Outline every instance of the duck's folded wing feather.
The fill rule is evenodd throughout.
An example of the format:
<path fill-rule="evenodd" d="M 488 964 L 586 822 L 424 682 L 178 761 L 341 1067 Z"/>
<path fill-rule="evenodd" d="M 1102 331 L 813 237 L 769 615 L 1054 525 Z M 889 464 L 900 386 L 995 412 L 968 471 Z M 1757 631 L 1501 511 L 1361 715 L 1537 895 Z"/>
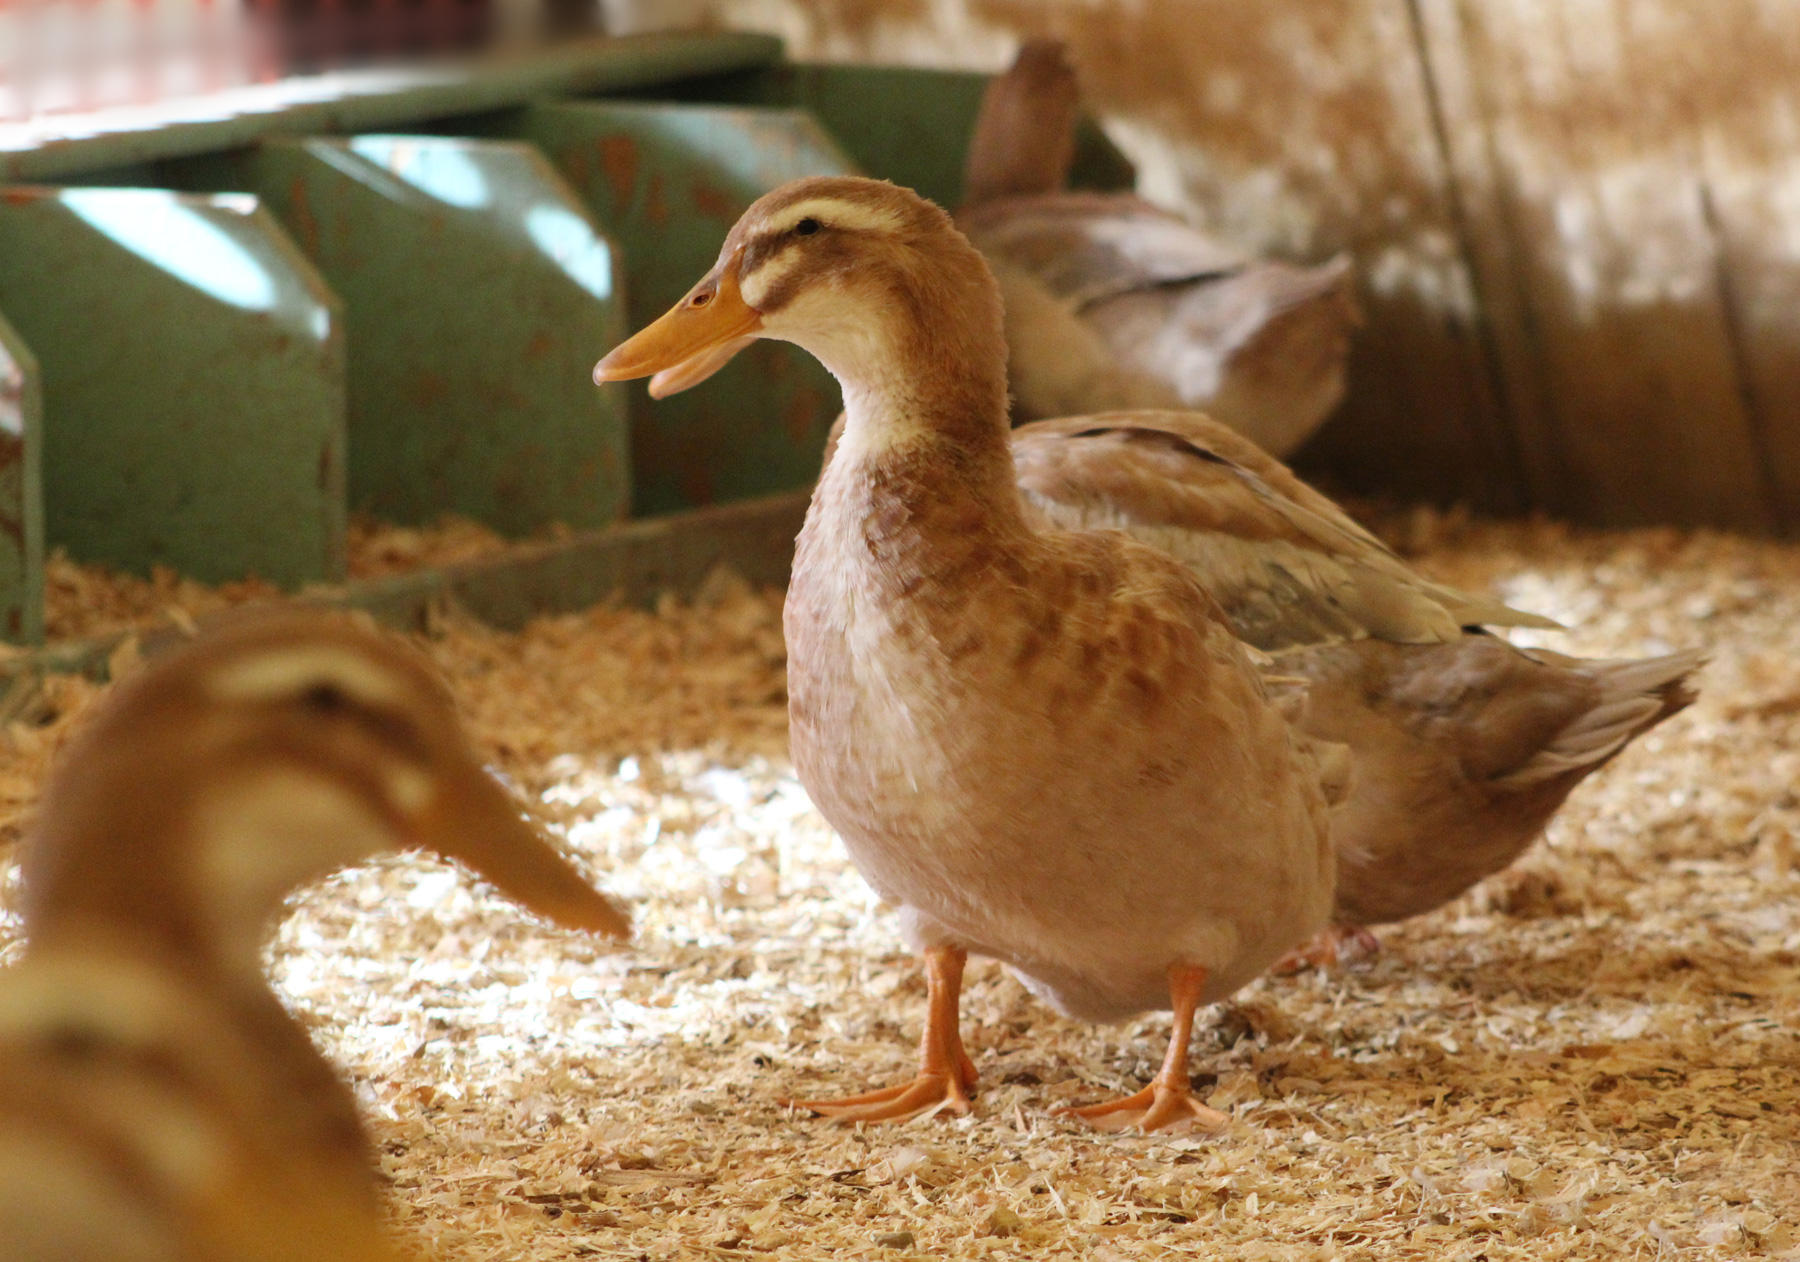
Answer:
<path fill-rule="evenodd" d="M 1430 582 L 1282 465 L 1222 425 L 1195 413 L 1132 412 L 1041 422 L 1014 431 L 1013 450 L 1019 485 L 1044 524 L 1064 528 L 1118 528 L 1180 559 L 1201 581 L 1248 643 L 1269 650 L 1367 637 L 1407 643 L 1449 642 L 1470 625 L 1557 626 L 1548 619 L 1512 609 L 1499 601 Z"/>
<path fill-rule="evenodd" d="M 1004 199 L 965 211 L 958 223 L 983 254 L 1034 274 L 1055 296 L 1080 307 L 1137 290 L 1235 272 L 1250 263 L 1246 255 L 1199 232 L 1166 211 L 1131 195 L 1062 194 Z"/>

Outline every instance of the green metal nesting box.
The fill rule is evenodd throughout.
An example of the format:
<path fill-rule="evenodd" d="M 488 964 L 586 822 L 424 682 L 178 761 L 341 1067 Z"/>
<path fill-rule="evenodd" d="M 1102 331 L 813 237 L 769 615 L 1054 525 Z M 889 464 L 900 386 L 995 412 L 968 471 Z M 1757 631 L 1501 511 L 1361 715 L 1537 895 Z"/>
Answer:
<path fill-rule="evenodd" d="M 729 226 L 759 194 L 800 175 L 859 172 L 896 180 L 954 207 L 984 75 L 787 64 L 772 37 L 720 33 L 593 40 L 479 65 L 346 74 L 266 86 L 145 124 L 143 113 L 0 127 L 0 312 L 14 325 L 0 330 L 0 635 L 25 641 L 40 634 L 43 543 L 138 572 L 160 562 L 207 581 L 256 575 L 291 587 L 343 577 L 344 516 L 351 506 L 407 523 L 459 511 L 517 536 L 551 523 L 589 527 L 802 488 L 812 483 L 839 392 L 818 364 L 788 346 L 761 342 L 705 386 L 657 403 L 637 385 L 594 388 L 588 371 L 609 346 L 665 309 L 711 266 Z M 1093 127 L 1083 124 L 1076 182 L 1105 189 L 1130 184 L 1131 170 Z"/>
<path fill-rule="evenodd" d="M 41 485 L 41 386 L 37 360 L 13 328 L 0 317 L 0 633 L 11 642 L 33 642 L 42 638 L 44 621 L 42 492 Z"/>
<path fill-rule="evenodd" d="M 624 386 L 594 387 L 588 372 L 596 358 L 628 332 L 616 252 L 542 154 L 530 145 L 443 137 L 367 134 L 350 137 L 275 138 L 233 153 L 165 165 L 162 174 L 187 186 L 250 190 L 272 211 L 346 304 L 350 505 L 398 522 L 421 523 L 455 511 L 517 536 L 555 522 L 585 528 L 626 517 L 631 501 Z"/>
<path fill-rule="evenodd" d="M 245 196 L 191 196 L 150 189 L 14 187 L 0 197 L 0 308 L 35 354 L 42 374 L 44 519 L 48 540 L 74 555 L 141 572 L 162 563 L 209 582 L 253 574 L 284 585 L 342 578 L 344 563 L 344 348 L 340 302 L 266 211 Z"/>

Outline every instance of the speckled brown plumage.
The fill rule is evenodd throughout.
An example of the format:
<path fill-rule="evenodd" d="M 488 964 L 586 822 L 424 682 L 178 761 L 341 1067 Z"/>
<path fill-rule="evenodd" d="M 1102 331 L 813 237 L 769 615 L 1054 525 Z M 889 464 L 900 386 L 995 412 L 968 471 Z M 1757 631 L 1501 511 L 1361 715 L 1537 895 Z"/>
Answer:
<path fill-rule="evenodd" d="M 1279 462 L 1224 426 L 1196 414 L 1134 412 L 1042 422 L 1014 431 L 1012 452 L 1026 501 L 1044 527 L 1111 526 L 1181 559 L 1224 607 L 1240 637 L 1277 654 L 1269 667 L 1299 729 L 1315 739 L 1347 746 L 1354 775 L 1347 798 L 1332 818 L 1339 870 L 1334 921 L 1347 927 L 1389 922 L 1428 912 L 1511 863 L 1535 840 L 1574 787 L 1636 737 L 1690 702 L 1688 679 L 1701 661 L 1694 652 L 1633 661 L 1584 661 L 1543 651 L 1523 652 L 1466 625 L 1555 627 L 1552 622 L 1424 578 Z"/>

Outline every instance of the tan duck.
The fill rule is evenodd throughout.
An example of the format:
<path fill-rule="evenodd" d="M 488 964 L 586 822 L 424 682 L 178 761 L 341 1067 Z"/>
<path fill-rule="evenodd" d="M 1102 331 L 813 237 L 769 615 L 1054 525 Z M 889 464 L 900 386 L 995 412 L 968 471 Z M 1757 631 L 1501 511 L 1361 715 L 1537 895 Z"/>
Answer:
<path fill-rule="evenodd" d="M 1696 651 L 1631 661 L 1582 661 L 1463 630 L 1478 625 L 1556 626 L 1553 622 L 1424 579 L 1291 471 L 1226 427 L 1197 414 L 1136 412 L 1042 422 L 1013 433 L 1014 466 L 1028 506 L 1045 529 L 1117 528 L 1180 559 L 1223 606 L 1242 639 L 1271 652 L 1271 682 L 1304 733 L 1350 747 L 1355 789 L 1332 817 L 1338 876 L 1333 930 L 1311 948 L 1308 958 L 1326 964 L 1344 940 L 1370 942 L 1363 927 L 1422 915 L 1510 864 L 1538 837 L 1575 786 L 1644 732 L 1693 701 L 1688 678 L 1702 660 Z"/>
<path fill-rule="evenodd" d="M 334 614 L 290 609 L 231 619 L 117 686 L 58 761 L 23 853 L 27 956 L 0 976 L 0 1256 L 16 1261 L 345 1262 L 390 1257 L 372 1164 L 352 1095 L 266 985 L 259 964 L 267 930 L 287 892 L 333 869 L 383 852 L 421 846 L 462 862 L 529 907 L 568 926 L 623 936 L 629 923 L 525 821 L 516 802 L 485 772 L 459 727 L 450 698 L 426 662 L 405 647 Z"/>
<path fill-rule="evenodd" d="M 1334 963 L 1346 945 L 1365 953 L 1377 945 L 1366 929 L 1436 909 L 1516 860 L 1542 832 L 1573 789 L 1640 735 L 1693 701 L 1689 678 L 1703 658 L 1695 651 L 1642 660 L 1596 661 L 1516 648 L 1468 630 L 1486 626 L 1557 627 L 1555 622 L 1425 579 L 1339 508 L 1242 435 L 1198 413 L 1134 411 L 1038 422 L 1014 430 L 1011 449 L 1029 517 L 1041 528 L 1122 530 L 1188 564 L 1247 644 L 1281 654 L 1271 665 L 1275 689 L 1307 735 L 1352 749 L 1355 792 L 1334 818 L 1338 871 L 1334 925 L 1280 967 Z M 690 362 L 657 374 L 662 393 L 684 388 L 713 367 Z M 827 445 L 827 464 L 844 422 L 841 417 Z"/>
<path fill-rule="evenodd" d="M 942 1106 L 966 1111 L 975 1073 L 958 1036 L 958 986 L 968 952 L 999 958 L 1062 1012 L 1102 1021 L 1163 1007 L 1176 1014 L 1166 1062 L 1149 1088 L 1078 1112 L 1101 1126 L 1220 1122 L 1189 1090 L 1186 1049 L 1195 1008 L 1230 994 L 1326 923 L 1334 876 L 1325 796 L 1316 762 L 1266 695 L 1258 670 L 1218 606 L 1175 559 L 1113 531 L 1043 532 L 1030 524 L 1014 477 L 1006 410 L 1005 344 L 998 289 L 983 260 L 939 208 L 894 185 L 856 178 L 815 178 L 786 185 L 755 202 L 728 235 L 716 266 L 672 311 L 600 361 L 596 378 L 617 381 L 680 368 L 748 336 L 783 338 L 813 353 L 840 381 L 848 427 L 812 499 L 786 603 L 792 750 L 801 779 L 871 885 L 900 907 L 903 932 L 926 959 L 930 1007 L 917 1077 L 896 1087 L 804 1106 L 849 1121 L 887 1120 Z"/>
<path fill-rule="evenodd" d="M 1081 100 L 1076 75 L 1059 40 L 1026 40 L 1010 70 L 994 79 L 987 89 L 970 148 L 958 224 L 993 266 L 1004 293 L 1015 418 L 1025 420 L 1128 408 L 1201 408 L 1277 454 L 1291 453 L 1322 424 L 1343 398 L 1351 331 L 1359 321 L 1349 258 L 1342 256 L 1315 268 L 1251 259 L 1136 196 L 1065 192 Z"/>

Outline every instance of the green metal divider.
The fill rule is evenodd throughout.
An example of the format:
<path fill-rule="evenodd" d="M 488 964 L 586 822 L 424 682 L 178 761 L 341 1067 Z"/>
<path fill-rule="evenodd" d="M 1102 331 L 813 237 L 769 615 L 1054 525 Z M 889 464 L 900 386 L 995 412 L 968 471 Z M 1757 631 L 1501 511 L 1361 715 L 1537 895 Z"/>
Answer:
<path fill-rule="evenodd" d="M 15 643 L 37 643 L 43 638 L 44 610 L 44 537 L 41 480 L 41 385 L 37 359 L 5 318 L 0 315 L 0 636 Z"/>
<path fill-rule="evenodd" d="M 253 574 L 287 587 L 342 578 L 344 570 L 344 348 L 340 307 L 335 297 L 267 211 L 245 196 L 195 197 L 160 190 L 11 188 L 0 195 L 0 304 L 38 359 L 43 379 L 43 493 L 46 536 L 75 556 L 142 573 L 161 562 L 207 582 Z"/>
<path fill-rule="evenodd" d="M 663 85 L 655 95 L 668 101 L 730 103 L 803 109 L 817 119 L 865 171 L 914 189 L 951 210 L 962 201 L 963 169 L 981 99 L 990 76 L 978 73 L 893 67 L 774 63 L 714 76 L 692 78 Z M 1132 189 L 1136 170 L 1090 118 L 1083 118 L 1078 127 L 1071 185 L 1100 191 Z"/>
<path fill-rule="evenodd" d="M 160 174 L 181 185 L 251 190 L 261 197 L 345 302 L 348 337 L 349 495 L 351 506 L 412 524 L 457 511 L 516 536 L 554 522 L 581 529 L 620 520 L 631 507 L 626 388 L 595 389 L 589 374 L 594 360 L 628 332 L 617 253 L 545 157 L 527 144 L 416 136 L 364 135 L 351 138 L 276 139 L 229 155 L 165 164 Z"/>
<path fill-rule="evenodd" d="M 757 196 L 789 180 L 807 175 L 855 172 L 856 166 L 812 117 L 800 111 L 612 102 L 558 102 L 478 121 L 481 131 L 528 139 L 546 152 L 625 252 L 632 327 L 641 327 L 677 301 L 713 264 L 726 232 Z M 650 400 L 640 386 L 633 388 L 632 443 L 636 515 L 650 515 L 810 485 L 817 473 L 825 435 L 840 406 L 836 383 L 815 361 L 783 343 L 757 343 L 706 385 L 663 401 Z"/>

